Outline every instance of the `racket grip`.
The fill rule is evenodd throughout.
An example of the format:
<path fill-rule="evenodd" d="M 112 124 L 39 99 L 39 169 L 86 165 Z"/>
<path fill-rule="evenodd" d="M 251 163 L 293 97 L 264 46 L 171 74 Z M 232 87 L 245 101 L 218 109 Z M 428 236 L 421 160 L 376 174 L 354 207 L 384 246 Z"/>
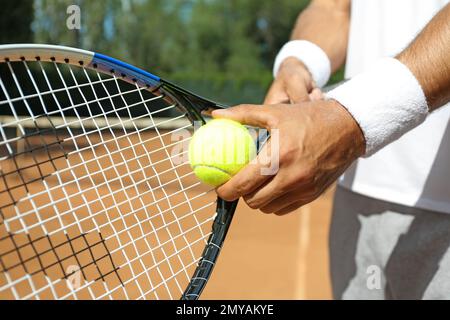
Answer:
<path fill-rule="evenodd" d="M 217 202 L 216 215 L 212 228 L 212 233 L 209 238 L 202 254 L 202 258 L 200 260 L 189 285 L 182 296 L 181 300 L 197 300 L 202 292 L 212 272 L 215 265 L 215 262 L 219 254 L 230 225 L 239 200 L 231 202 L 218 198 Z"/>

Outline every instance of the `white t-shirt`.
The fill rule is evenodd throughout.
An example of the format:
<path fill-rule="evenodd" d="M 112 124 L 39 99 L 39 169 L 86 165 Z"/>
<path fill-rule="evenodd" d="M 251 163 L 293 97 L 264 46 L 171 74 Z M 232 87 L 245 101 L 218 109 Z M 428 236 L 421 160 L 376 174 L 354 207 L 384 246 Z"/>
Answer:
<path fill-rule="evenodd" d="M 440 212 L 450 213 L 450 103 L 429 115 L 425 122 L 367 159 L 360 159 L 350 168 L 340 180 L 340 184 L 356 192 L 370 197 L 404 205 L 417 207 Z M 351 19 L 346 70 L 346 78 L 350 78 L 371 65 L 381 57 L 394 56 L 406 47 L 439 10 L 446 4 L 449 0 L 352 0 Z"/>

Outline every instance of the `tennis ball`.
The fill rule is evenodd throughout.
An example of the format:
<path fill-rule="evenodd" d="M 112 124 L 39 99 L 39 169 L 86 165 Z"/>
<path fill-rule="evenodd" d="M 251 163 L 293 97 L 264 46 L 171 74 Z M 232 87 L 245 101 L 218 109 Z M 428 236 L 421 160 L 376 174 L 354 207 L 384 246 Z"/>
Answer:
<path fill-rule="evenodd" d="M 235 121 L 227 119 L 215 119 L 210 121 L 205 125 L 196 130 L 189 144 L 189 158 L 190 164 L 195 174 L 202 182 L 216 187 L 221 185 L 226 182 L 253 159 L 256 154 L 256 148 L 254 140 L 247 129 L 242 125 Z"/>

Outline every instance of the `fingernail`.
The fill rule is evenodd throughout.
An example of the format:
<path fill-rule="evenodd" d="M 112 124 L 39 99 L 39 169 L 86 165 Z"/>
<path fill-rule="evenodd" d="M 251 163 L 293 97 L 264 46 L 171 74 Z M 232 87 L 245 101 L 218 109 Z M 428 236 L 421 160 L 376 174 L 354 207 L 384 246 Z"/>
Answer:
<path fill-rule="evenodd" d="M 227 111 L 226 109 L 217 109 L 213 111 L 212 114 L 213 117 L 221 117 L 226 116 L 228 112 Z"/>

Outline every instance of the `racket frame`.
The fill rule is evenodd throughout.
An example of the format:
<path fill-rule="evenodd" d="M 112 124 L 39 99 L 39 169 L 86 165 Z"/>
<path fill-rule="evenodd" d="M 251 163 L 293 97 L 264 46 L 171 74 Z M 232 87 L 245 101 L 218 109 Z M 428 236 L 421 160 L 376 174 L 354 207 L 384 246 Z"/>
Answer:
<path fill-rule="evenodd" d="M 205 123 L 203 115 L 207 115 L 214 109 L 226 108 L 227 106 L 209 100 L 193 93 L 177 85 L 148 72 L 124 62 L 99 53 L 63 46 L 39 44 L 13 44 L 11 45 L 0 45 L 0 62 L 37 61 L 63 63 L 94 70 L 109 75 L 119 76 L 122 80 L 144 86 L 151 92 L 159 91 L 164 95 L 164 99 L 169 103 L 174 104 L 185 111 L 192 124 L 197 121 Z M 184 300 L 198 300 L 210 277 L 221 250 L 239 200 L 230 202 L 217 198 L 216 214 L 212 227 L 212 232 L 208 239 L 200 259 L 190 281 L 181 297 Z"/>

